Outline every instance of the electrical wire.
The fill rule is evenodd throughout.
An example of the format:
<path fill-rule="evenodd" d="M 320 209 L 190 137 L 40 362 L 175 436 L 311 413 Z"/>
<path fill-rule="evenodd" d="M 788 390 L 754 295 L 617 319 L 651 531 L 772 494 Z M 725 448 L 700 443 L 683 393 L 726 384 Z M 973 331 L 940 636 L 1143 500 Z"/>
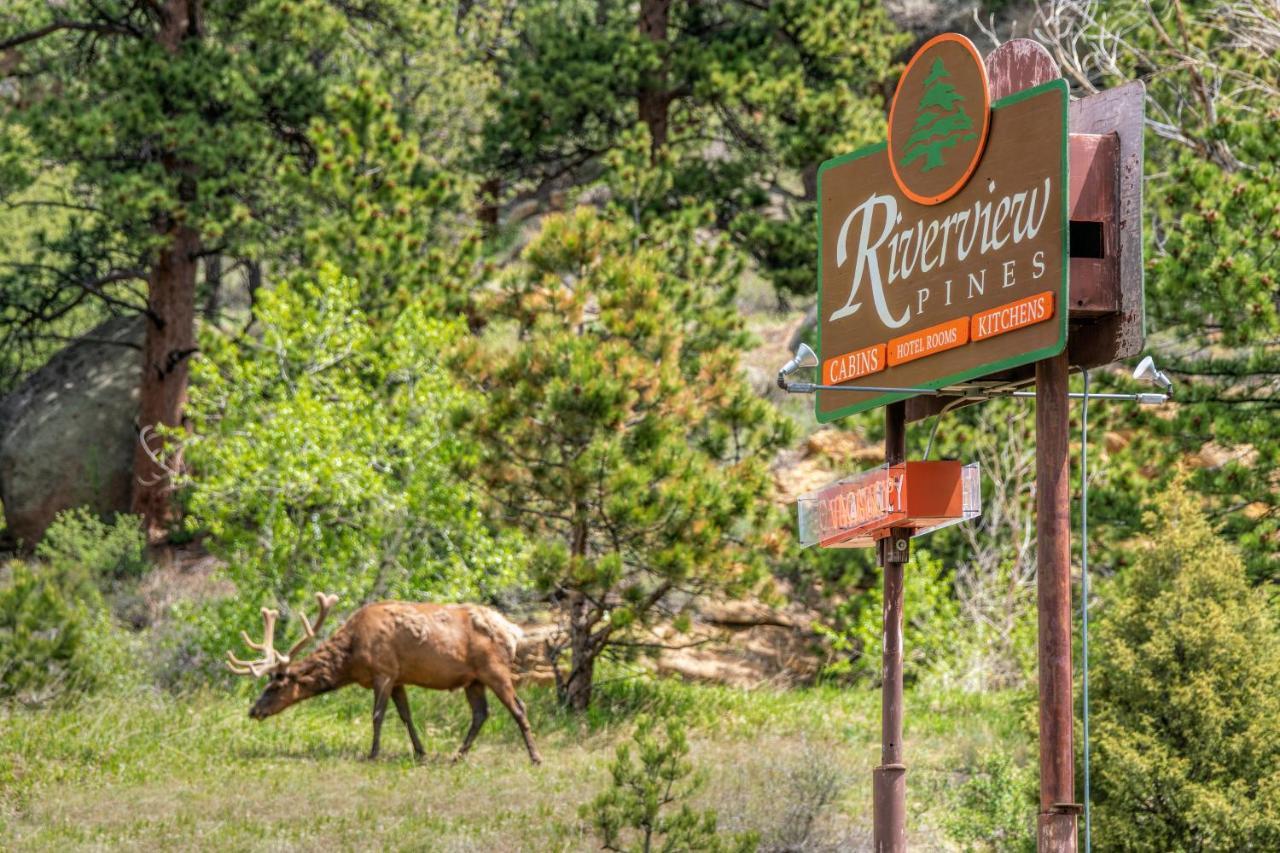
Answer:
<path fill-rule="evenodd" d="M 1083 786 L 1085 829 L 1085 852 L 1091 853 L 1090 740 L 1089 717 L 1089 588 L 1088 565 L 1088 428 L 1089 372 L 1083 369 L 1082 421 L 1081 426 L 1081 558 L 1082 682 L 1083 758 Z"/>
<path fill-rule="evenodd" d="M 926 462 L 929 458 L 937 430 L 943 415 L 960 404 L 969 399 L 968 397 L 961 397 L 945 405 L 935 416 L 923 458 Z"/>

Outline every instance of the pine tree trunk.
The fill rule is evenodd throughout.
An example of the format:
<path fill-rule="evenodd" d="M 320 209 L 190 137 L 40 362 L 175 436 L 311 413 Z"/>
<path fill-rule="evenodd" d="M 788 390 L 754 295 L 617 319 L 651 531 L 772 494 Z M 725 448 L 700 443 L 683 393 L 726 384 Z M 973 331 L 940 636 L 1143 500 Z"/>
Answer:
<path fill-rule="evenodd" d="M 203 317 L 205 321 L 214 324 L 218 323 L 221 306 L 221 296 L 223 275 L 222 266 L 222 259 L 220 255 L 214 254 L 206 257 L 204 263 L 206 299 L 203 311 Z"/>
<path fill-rule="evenodd" d="M 658 45 L 663 56 L 661 69 L 650 79 L 642 82 L 638 97 L 638 117 L 648 126 L 652 152 L 659 152 L 668 142 L 668 115 L 671 96 L 668 90 L 667 64 L 665 55 L 671 0 L 640 0 L 639 33 Z"/>
<path fill-rule="evenodd" d="M 139 399 L 139 443 L 135 448 L 132 511 L 141 516 L 149 541 L 162 540 L 173 517 L 171 471 L 180 468 L 180 456 L 162 456 L 163 440 L 154 433 L 157 426 L 180 427 L 188 386 L 188 360 L 194 352 L 196 284 L 201 244 L 199 232 L 176 217 L 168 215 L 158 218 L 156 227 L 165 239 L 152 264 L 148 277 L 148 312 Z M 178 54 L 184 42 L 201 37 L 200 0 L 169 0 L 158 8 L 160 24 L 155 41 L 170 55 Z M 179 201 L 185 204 L 195 200 L 197 183 L 188 166 L 176 152 L 166 151 L 160 157 L 168 176 L 177 178 Z"/>
<path fill-rule="evenodd" d="M 588 709 L 592 697 L 595 657 L 595 652 L 590 649 L 590 635 L 576 636 L 571 633 L 571 667 L 569 675 L 565 682 L 565 691 L 564 702 L 572 711 L 581 712 Z"/>
<path fill-rule="evenodd" d="M 182 422 L 182 413 L 187 394 L 189 357 L 195 352 L 194 332 L 196 281 L 200 236 L 188 226 L 175 226 L 168 233 L 169 243 L 158 255 L 150 271 L 148 283 L 148 318 L 144 347 L 139 412 L 140 441 L 135 450 L 132 511 L 142 516 L 149 538 L 153 541 L 162 538 L 172 518 L 172 482 L 168 472 L 180 466 L 180 458 L 164 458 L 165 467 L 158 466 L 146 449 L 159 456 L 162 442 L 154 433 L 156 426 L 178 427 Z"/>
<path fill-rule="evenodd" d="M 478 195 L 479 206 L 477 216 L 478 220 L 483 227 L 486 234 L 491 236 L 496 233 L 499 222 L 499 200 L 501 192 L 502 182 L 500 177 L 490 177 L 481 182 Z"/>
<path fill-rule="evenodd" d="M 600 619 L 586 597 L 577 591 L 570 594 L 569 607 L 570 672 L 563 683 L 561 701 L 573 711 L 584 711 L 589 707 L 592 696 L 595 661 L 602 646 L 599 637 L 591 631 Z"/>

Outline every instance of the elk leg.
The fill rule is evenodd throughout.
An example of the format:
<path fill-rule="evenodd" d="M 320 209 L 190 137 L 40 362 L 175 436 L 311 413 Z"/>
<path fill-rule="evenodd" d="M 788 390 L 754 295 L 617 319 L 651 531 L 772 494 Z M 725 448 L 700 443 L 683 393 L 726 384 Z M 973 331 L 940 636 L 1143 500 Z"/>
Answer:
<path fill-rule="evenodd" d="M 380 750 L 380 742 L 381 730 L 389 696 L 392 688 L 391 682 L 387 680 L 374 682 L 373 738 L 370 752 L 368 756 L 370 760 L 376 759 Z"/>
<path fill-rule="evenodd" d="M 414 726 L 411 715 L 411 711 L 404 685 L 397 685 L 391 690 L 391 695 L 399 715 L 407 730 L 412 743 L 415 755 L 420 758 L 424 755 L 425 751 Z"/>
<path fill-rule="evenodd" d="M 542 760 L 540 755 L 534 744 L 530 728 L 523 704 L 517 696 L 513 685 L 508 675 L 503 673 L 495 675 L 488 685 L 514 718 L 521 732 L 532 763 L 540 764 Z"/>
<path fill-rule="evenodd" d="M 481 727 L 487 719 L 488 711 L 484 685 L 479 682 L 473 682 L 465 688 L 465 693 L 472 710 L 472 721 L 463 743 L 455 757 L 455 761 L 461 759 L 470 749 Z"/>

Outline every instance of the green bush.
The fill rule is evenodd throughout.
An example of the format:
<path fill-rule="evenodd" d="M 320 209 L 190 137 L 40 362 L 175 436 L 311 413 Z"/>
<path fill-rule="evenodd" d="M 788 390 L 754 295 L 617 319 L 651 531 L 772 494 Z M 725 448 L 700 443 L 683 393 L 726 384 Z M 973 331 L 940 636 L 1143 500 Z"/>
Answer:
<path fill-rule="evenodd" d="M 145 553 L 146 543 L 137 516 L 119 515 L 109 524 L 85 508 L 75 508 L 61 512 L 47 530 L 35 550 L 36 557 L 61 571 L 86 573 L 88 578 L 100 584 L 139 578 L 150 568 Z"/>
<path fill-rule="evenodd" d="M 950 576 L 940 560 L 934 559 L 927 550 L 922 549 L 913 554 L 904 572 L 904 681 L 910 684 L 945 660 L 955 642 L 958 629 L 958 608 Z M 866 593 L 854 596 L 837 608 L 830 625 L 815 624 L 815 630 L 829 640 L 832 652 L 840 657 L 823 667 L 823 676 L 834 678 L 863 677 L 878 680 L 881 668 L 883 625 L 883 583 L 878 580 Z"/>
<path fill-rule="evenodd" d="M 646 715 L 639 718 L 633 742 L 619 745 L 611 771 L 611 786 L 582 810 L 583 817 L 590 819 L 601 841 L 602 849 L 613 851 L 709 851 L 755 851 L 759 844 L 754 834 L 728 836 L 718 832 L 715 811 L 695 812 L 686 801 L 698 792 L 704 781 L 687 760 L 689 749 L 683 726 L 675 719 L 668 720 L 662 733 L 653 719 Z M 637 756 L 631 758 L 633 745 Z"/>
<path fill-rule="evenodd" d="M 196 621 L 212 632 L 197 639 L 200 646 L 225 648 L 239 630 L 256 624 L 258 606 L 279 606 L 287 621 L 319 589 L 340 595 L 344 608 L 375 598 L 458 599 L 490 597 L 518 582 L 520 565 L 512 541 L 492 533 L 484 523 L 475 493 L 450 475 L 452 463 L 472 452 L 465 439 L 448 427 L 447 416 L 462 394 L 437 359 L 458 333 L 454 327 L 431 318 L 424 304 L 408 303 L 394 321 L 380 321 L 360 309 L 358 283 L 325 266 L 315 282 L 286 282 L 260 295 L 256 310 L 262 340 L 232 339 L 209 333 L 201 346 L 206 357 L 195 363 L 189 413 L 196 433 L 185 441 L 191 475 L 184 482 L 189 525 L 206 533 L 206 547 L 225 561 L 241 603 L 218 603 Z"/>
<path fill-rule="evenodd" d="M 82 596 L 69 591 L 61 581 L 66 581 L 44 567 L 15 562 L 9 566 L 10 579 L 0 590 L 0 699 L 21 701 L 25 704 L 42 704 L 70 690 L 95 687 L 98 675 L 92 648 L 92 633 L 100 624 L 100 610 Z"/>
<path fill-rule="evenodd" d="M 954 790 L 945 824 L 946 833 L 966 851 L 995 851 L 1010 853 L 1035 850 L 1035 817 L 1038 807 L 1036 768 L 1020 766 L 1006 756 L 996 753 L 982 758 L 967 770 L 968 778 Z"/>
<path fill-rule="evenodd" d="M 1260 591 L 1250 588 L 1240 552 L 1217 536 L 1180 477 L 1144 517 L 1150 544 L 1107 593 L 1098 614 L 1092 662 L 1094 834 L 1099 849 L 1133 851 L 1224 850 L 1280 850 L 1280 626 Z"/>
<path fill-rule="evenodd" d="M 142 537 L 135 518 L 122 517 L 112 524 L 104 523 L 83 509 L 62 512 L 47 531 L 32 562 L 12 561 L 0 586 L 0 698 L 38 706 L 68 693 L 92 690 L 108 680 L 129 670 L 124 640 L 103 599 L 101 587 L 141 573 L 145 565 Z"/>

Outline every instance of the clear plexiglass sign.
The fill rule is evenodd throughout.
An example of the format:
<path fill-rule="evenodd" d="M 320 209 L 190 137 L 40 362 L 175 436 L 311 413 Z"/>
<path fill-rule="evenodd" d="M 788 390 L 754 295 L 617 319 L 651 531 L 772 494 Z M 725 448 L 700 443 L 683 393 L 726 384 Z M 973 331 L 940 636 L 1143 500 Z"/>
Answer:
<path fill-rule="evenodd" d="M 981 482 L 979 465 L 975 463 L 965 465 L 955 460 L 885 465 L 842 479 L 820 489 L 803 495 L 798 499 L 799 533 L 802 546 L 841 547 L 867 547 L 887 535 L 891 528 L 910 528 L 913 538 L 978 516 L 981 511 Z"/>

